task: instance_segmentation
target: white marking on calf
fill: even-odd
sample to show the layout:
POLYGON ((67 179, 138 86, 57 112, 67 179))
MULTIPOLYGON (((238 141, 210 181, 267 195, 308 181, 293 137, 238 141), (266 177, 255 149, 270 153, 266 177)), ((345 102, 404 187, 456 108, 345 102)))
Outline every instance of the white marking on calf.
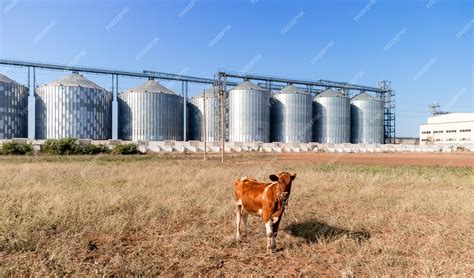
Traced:
POLYGON ((273 234, 273 225, 271 220, 269 220, 269 221, 265 223, 266 231, 266 233, 267 237, 271 237, 273 234))
POLYGON ((272 186, 278 183, 276 182, 271 183, 270 185, 266 186, 262 195, 263 195, 262 198, 262 200, 264 200, 266 195, 267 190, 272 186))

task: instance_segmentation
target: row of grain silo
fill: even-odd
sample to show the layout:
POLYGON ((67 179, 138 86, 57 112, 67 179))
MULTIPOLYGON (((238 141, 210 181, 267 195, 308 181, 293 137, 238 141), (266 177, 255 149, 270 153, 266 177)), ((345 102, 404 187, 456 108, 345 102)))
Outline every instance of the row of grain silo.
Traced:
POLYGON ((0 74, 0 139, 21 138, 27 138, 28 106, 28 88, 18 83, 4 75, 0 74))
MULTIPOLYGON (((101 140, 112 139, 112 93, 80 75, 74 73, 36 88, 35 93, 35 139, 50 139, 71 138, 101 140)), ((183 97, 177 95, 154 80, 149 80, 137 87, 124 92, 119 95, 119 121, 118 130, 120 139, 127 140, 183 140, 183 97)), ((28 88, 5 76, 0 74, 0 139, 23 138, 28 137, 28 88)))
MULTIPOLYGON (((238 142, 307 142, 336 143, 383 143, 383 102, 365 93, 360 94, 351 100, 337 91, 329 89, 313 98, 309 93, 292 86, 288 86, 273 94, 247 80, 226 93, 226 136, 229 141, 238 142)), ((112 93, 80 75, 75 73, 35 88, 35 139, 77 138, 82 139, 104 140, 112 138, 112 93)), ((183 140, 183 98, 154 80, 149 80, 118 95, 118 138, 131 141, 146 140, 152 141, 173 140, 183 140)), ((5 76, 0 75, 0 139, 19 138, 27 137, 28 89, 5 76)), ((188 112, 188 128, 190 140, 203 140, 203 125, 206 124, 206 141, 216 141, 220 139, 219 128, 220 99, 216 87, 211 87, 201 95, 191 98, 187 106, 188 112)))
MULTIPOLYGON (((311 142, 330 143, 384 143, 384 106, 382 101, 364 92, 351 99, 343 94, 333 89, 329 89, 319 94, 315 97, 305 91, 290 85, 273 94, 249 81, 245 81, 228 92, 228 119, 229 119, 227 139, 232 142, 253 142, 257 141, 268 142, 301 143, 311 142)), ((215 141, 218 136, 219 125, 216 114, 218 110, 213 107, 219 104, 215 88, 210 88, 203 94, 193 98, 190 101, 189 115, 190 140, 203 140, 202 132, 204 113, 206 120, 207 141, 215 141), (205 114, 203 109, 204 100, 207 105, 205 114)))

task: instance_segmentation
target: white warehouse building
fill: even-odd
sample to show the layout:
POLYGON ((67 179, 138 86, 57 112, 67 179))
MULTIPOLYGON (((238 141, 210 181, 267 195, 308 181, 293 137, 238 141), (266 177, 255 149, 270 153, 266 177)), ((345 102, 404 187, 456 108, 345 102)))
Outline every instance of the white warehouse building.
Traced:
POLYGON ((420 145, 447 144, 474 144, 474 113, 450 113, 440 115, 432 116, 428 118, 427 124, 420 125, 419 138, 420 136, 420 145))

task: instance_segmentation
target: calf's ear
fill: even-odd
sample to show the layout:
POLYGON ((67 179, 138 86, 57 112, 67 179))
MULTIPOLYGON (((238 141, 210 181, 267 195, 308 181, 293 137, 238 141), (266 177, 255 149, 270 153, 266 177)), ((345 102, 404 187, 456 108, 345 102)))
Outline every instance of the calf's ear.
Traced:
POLYGON ((279 177, 277 175, 273 174, 269 176, 270 180, 273 181, 278 181, 279 179, 279 177))
POLYGON ((293 181, 296 177, 297 174, 295 172, 292 176, 291 174, 291 180, 293 181))

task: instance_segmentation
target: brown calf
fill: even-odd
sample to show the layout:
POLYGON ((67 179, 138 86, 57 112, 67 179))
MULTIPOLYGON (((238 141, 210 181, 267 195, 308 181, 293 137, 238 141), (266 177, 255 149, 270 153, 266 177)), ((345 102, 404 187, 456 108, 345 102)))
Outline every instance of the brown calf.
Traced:
POLYGON ((247 234, 247 222, 249 214, 257 216, 261 216, 266 228, 267 244, 267 251, 275 252, 276 244, 276 238, 280 221, 288 201, 291 190, 292 181, 296 178, 296 173, 292 175, 286 172, 282 172, 277 175, 273 174, 269 176, 271 183, 262 183, 253 178, 242 178, 236 181, 234 185, 234 189, 236 209, 236 224, 237 226, 236 237, 239 241, 241 237, 240 228, 241 217, 244 223, 243 234, 247 234))

